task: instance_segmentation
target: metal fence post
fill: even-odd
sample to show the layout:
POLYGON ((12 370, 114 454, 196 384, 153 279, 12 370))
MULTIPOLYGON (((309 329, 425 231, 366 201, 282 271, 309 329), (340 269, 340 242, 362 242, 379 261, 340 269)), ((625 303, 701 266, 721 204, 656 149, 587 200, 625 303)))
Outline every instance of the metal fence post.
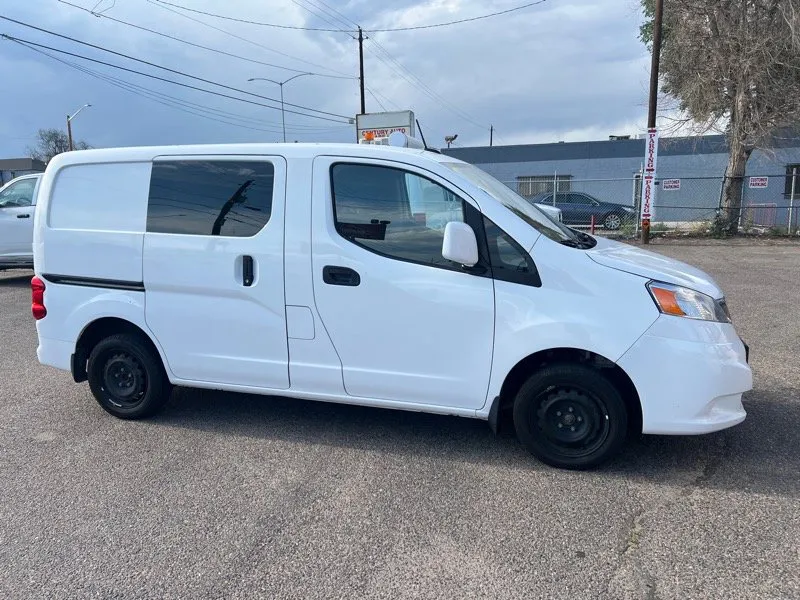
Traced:
POLYGON ((558 170, 554 171, 554 184, 552 205, 555 206, 556 202, 556 198, 558 185, 557 171, 558 170))
POLYGON ((716 221, 718 222, 720 217, 724 196, 724 190, 727 177, 727 166, 726 169, 726 173, 722 176, 720 186, 720 190, 719 194, 718 205, 716 213, 716 221))
POLYGON ((793 167, 792 172, 792 178, 790 196, 790 200, 788 216, 787 230, 789 235, 793 235, 793 221, 794 203, 796 187, 797 171, 797 167, 793 167))

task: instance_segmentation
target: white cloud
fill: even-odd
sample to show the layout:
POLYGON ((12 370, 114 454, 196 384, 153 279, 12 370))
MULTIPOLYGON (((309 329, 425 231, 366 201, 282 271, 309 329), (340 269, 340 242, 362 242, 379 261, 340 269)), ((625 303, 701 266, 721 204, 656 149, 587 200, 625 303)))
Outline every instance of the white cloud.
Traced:
MULTIPOLYGON (((430 30, 368 34, 371 39, 365 43, 366 82, 386 106, 413 109, 423 125, 429 143, 442 144, 444 134, 459 133, 459 145, 487 144, 489 124, 496 126, 495 143, 521 143, 581 139, 604 139, 611 133, 636 133, 644 127, 649 62, 644 47, 636 38, 640 19, 635 3, 622 3, 617 0, 550 0, 544 4, 504 16, 430 30), (386 59, 373 42, 379 42, 412 76, 386 59)), ((19 155, 26 144, 17 138, 31 137, 39 127, 62 126, 63 115, 88 101, 94 106, 75 121, 77 135, 95 145, 274 140, 279 139, 280 111, 215 97, 84 62, 88 67, 208 108, 236 114, 268 132, 227 125, 182 112, 111 86, 5 40, 2 44, 3 93, 0 97, 0 156, 19 155)), ((357 76, 357 43, 344 33, 285 30, 231 22, 189 13, 192 18, 250 40, 240 40, 145 1, 118 0, 105 14, 231 53, 296 69, 357 76)), ((277 99, 279 87, 267 82, 247 83, 248 77, 288 78, 293 72, 241 61, 182 44, 100 18, 51 0, 34 3, 17 2, 1 11, 8 16, 198 76, 277 99)), ((514 6, 510 0, 479 2, 464 0, 405 0, 389 3, 326 0, 329 4, 367 28, 411 26, 468 17, 514 6)), ((284 87, 286 101, 338 114, 354 116, 360 106, 357 80, 302 76, 284 87)), ((213 0, 174 0, 192 8, 270 22, 326 28, 329 24, 285 0, 240 0, 224 4, 213 0)), ((203 87, 209 86, 2 21, 1 32, 203 87)), ((291 140, 351 141, 355 135, 350 127, 287 114, 291 140)), ((381 111, 372 94, 367 94, 367 111, 381 111)), ((69 0, 91 9, 96 0, 69 0)))

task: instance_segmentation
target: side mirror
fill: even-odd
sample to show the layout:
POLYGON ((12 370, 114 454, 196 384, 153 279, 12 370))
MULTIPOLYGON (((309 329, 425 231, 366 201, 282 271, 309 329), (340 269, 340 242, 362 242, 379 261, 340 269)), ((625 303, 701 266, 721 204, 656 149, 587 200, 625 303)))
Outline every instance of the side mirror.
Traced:
POLYGON ((479 261, 477 242, 475 234, 472 228, 464 222, 448 222, 445 228, 442 250, 442 255, 445 259, 470 267, 474 266, 479 261))

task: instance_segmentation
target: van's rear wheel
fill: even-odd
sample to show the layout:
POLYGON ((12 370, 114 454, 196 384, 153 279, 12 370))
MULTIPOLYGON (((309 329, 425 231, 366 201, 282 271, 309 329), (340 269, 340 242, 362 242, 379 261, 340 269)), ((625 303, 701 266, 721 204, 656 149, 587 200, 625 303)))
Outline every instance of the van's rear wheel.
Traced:
POLYGON ((116 334, 102 340, 93 348, 88 361, 88 379, 93 395, 104 410, 117 417, 125 419, 137 419, 153 415, 162 407, 169 398, 171 387, 158 355, 138 336, 127 334, 116 334))
POLYGON ((556 364, 544 368, 531 376, 518 393, 514 403, 514 425, 519 438, 532 454, 549 465, 570 469, 589 469, 607 461, 620 450, 626 438, 627 426, 627 413, 624 401, 614 384, 599 371, 580 364, 556 364))

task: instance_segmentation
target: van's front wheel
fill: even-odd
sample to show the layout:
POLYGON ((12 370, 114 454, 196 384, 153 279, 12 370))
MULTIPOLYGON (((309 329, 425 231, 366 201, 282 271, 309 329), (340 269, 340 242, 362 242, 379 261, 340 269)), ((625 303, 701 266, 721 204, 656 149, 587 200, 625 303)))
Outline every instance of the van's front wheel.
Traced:
POLYGON ((104 410, 117 417, 125 419, 137 419, 150 416, 158 411, 169 398, 171 387, 159 358, 149 346, 138 337, 130 334, 116 334, 102 340, 93 348, 88 361, 88 379, 93 395, 104 410))
POLYGON ((556 364, 544 368, 532 375, 521 388, 514 402, 514 425, 519 438, 532 454, 549 465, 570 469, 589 469, 607 461, 620 450, 626 438, 627 426, 627 414, 624 401, 614 384, 600 372, 587 366, 576 364, 556 364))

